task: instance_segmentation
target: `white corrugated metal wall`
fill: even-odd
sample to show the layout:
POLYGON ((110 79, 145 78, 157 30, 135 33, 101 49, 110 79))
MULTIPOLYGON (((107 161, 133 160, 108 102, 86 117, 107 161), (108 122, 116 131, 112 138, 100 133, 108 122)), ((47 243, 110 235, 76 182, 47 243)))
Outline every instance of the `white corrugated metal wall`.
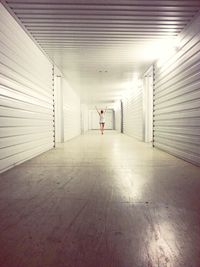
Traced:
POLYGON ((160 66, 156 65, 155 71, 154 106, 154 146, 164 150, 179 157, 195 164, 200 165, 200 26, 200 17, 199 17, 183 32, 180 43, 181 48, 167 61, 160 66))
POLYGON ((62 81, 62 74, 58 68, 54 64, 54 90, 55 108, 55 139, 56 143, 60 143, 64 142, 64 130, 63 113, 63 100, 62 85, 61 87, 62 81))
POLYGON ((115 112, 115 129, 116 131, 121 133, 121 104, 119 100, 118 102, 116 102, 114 110, 115 112))
POLYGON ((52 73, 52 65, 27 35, 5 9, 0 3, 0 20, 1 24, 0 43, 0 93, 0 170, 1 172, 34 156, 53 147, 54 143, 53 130, 54 132, 53 117, 53 96, 52 73))
POLYGON ((81 104, 81 131, 82 133, 86 133, 88 131, 89 127, 89 112, 88 105, 84 104, 81 104))
POLYGON ((54 147, 55 141, 60 142, 68 140, 80 134, 80 98, 70 86, 57 67, 53 65, 50 61, 40 50, 1 4, 0 5, 0 20, 1 24, 0 43, 0 114, 0 173, 37 155, 54 147))
POLYGON ((143 78, 143 140, 146 142, 152 142, 153 140, 153 66, 152 66, 144 73, 143 78))
POLYGON ((70 139, 79 135, 80 135, 81 131, 81 123, 80 116, 81 118, 80 102, 80 98, 78 94, 71 88, 67 81, 63 78, 62 81, 63 104, 63 111, 64 131, 64 141, 66 141, 70 139))
POLYGON ((143 140, 143 95, 142 86, 137 80, 136 84, 130 89, 128 94, 124 97, 122 101, 123 103, 123 133, 136 138, 139 140, 143 140))

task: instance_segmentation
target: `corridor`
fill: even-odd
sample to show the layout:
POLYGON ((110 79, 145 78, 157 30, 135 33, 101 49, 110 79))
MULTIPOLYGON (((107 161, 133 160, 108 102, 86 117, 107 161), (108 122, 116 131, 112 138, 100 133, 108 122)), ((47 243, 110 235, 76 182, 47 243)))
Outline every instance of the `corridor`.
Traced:
POLYGON ((1 174, 0 183, 0 230, 1 234, 0 245, 0 267, 7 267, 196 267, 200 266, 200 213, 200 199, 199 195, 200 179, 200 169, 197 167, 154 148, 149 145, 113 131, 106 131, 102 137, 98 131, 91 131, 71 140, 20 165, 1 174))

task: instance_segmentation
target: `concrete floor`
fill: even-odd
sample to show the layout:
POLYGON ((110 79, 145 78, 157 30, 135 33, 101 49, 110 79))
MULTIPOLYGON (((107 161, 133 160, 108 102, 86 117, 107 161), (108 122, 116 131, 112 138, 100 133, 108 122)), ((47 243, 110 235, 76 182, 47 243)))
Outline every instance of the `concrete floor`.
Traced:
POLYGON ((200 168, 199 168, 135 140, 129 137, 109 131, 102 136, 97 132, 92 132, 74 139, 21 165, 14 168, 1 175, 0 188, 0 267, 6 267, 167 267, 200 267, 200 168))

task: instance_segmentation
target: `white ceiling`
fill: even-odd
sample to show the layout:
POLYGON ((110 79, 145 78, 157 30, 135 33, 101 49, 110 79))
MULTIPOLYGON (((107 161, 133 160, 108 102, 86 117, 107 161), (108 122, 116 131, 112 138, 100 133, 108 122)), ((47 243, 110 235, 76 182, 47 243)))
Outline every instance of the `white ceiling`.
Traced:
POLYGON ((200 10, 200 1, 168 0, 97 0, 59 0, 55 1, 51 0, 10 0, 3 1, 12 14, 16 16, 26 29, 41 47, 60 68, 69 81, 73 88, 81 93, 81 97, 83 102, 91 103, 96 102, 112 102, 120 98, 135 73, 141 74, 161 54, 165 52, 170 40, 170 44, 200 10))

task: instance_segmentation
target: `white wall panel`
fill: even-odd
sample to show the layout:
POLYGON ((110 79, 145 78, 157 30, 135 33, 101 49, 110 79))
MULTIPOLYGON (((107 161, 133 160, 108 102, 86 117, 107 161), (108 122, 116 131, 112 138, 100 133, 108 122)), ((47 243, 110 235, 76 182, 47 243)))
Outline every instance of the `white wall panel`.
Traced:
POLYGON ((123 99, 123 133, 136 138, 139 140, 143 140, 143 95, 142 86, 138 83, 137 87, 133 85, 133 87, 129 92, 123 99))
POLYGON ((88 105, 84 104, 81 104, 81 131, 82 133, 86 133, 89 129, 89 112, 88 105))
POLYGON ((180 39, 180 50, 178 51, 159 67, 158 63, 155 67, 154 94, 154 146, 164 150, 170 153, 195 164, 200 165, 200 26, 200 16, 181 34, 180 39))
POLYGON ((0 41, 0 172, 4 171, 53 147, 54 145, 53 104, 52 65, 48 60, 0 3, 0 22, 1 26, 0 41))
POLYGON ((63 106, 63 112, 64 132, 64 141, 66 141, 70 139, 79 135, 80 135, 81 131, 81 121, 80 117, 81 113, 80 106, 80 98, 78 94, 73 90, 64 78, 62 80, 63 106))
POLYGON ((143 122, 143 140, 146 142, 152 142, 153 138, 153 66, 152 66, 144 73, 143 78, 143 122))
POLYGON ((119 100, 118 102, 116 102, 114 110, 115 112, 115 130, 121 133, 121 104, 119 100))
POLYGON ((90 125, 91 129, 90 127, 91 130, 95 130, 100 128, 99 121, 99 115, 96 110, 90 110, 90 125))
POLYGON ((56 144, 64 142, 64 138, 63 113, 63 102, 62 83, 62 74, 58 68, 54 64, 54 90, 55 108, 55 138, 56 144))

